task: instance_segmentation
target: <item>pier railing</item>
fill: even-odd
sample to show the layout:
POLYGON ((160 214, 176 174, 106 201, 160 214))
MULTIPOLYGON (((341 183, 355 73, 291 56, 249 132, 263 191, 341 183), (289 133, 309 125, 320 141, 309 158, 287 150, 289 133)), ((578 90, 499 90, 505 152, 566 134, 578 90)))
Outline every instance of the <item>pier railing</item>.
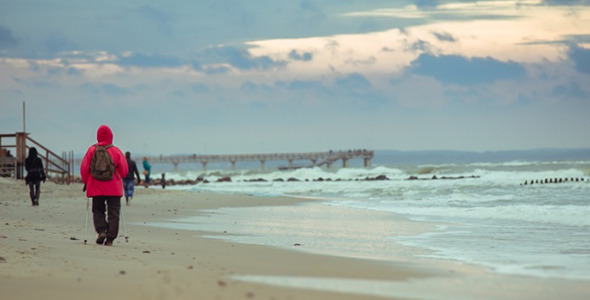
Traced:
POLYGON ((262 171, 265 167, 265 162, 270 161, 284 161, 288 162, 288 166, 283 167, 280 169, 288 169, 299 168, 294 165, 294 161, 310 161, 309 167, 320 166, 326 165, 330 169, 336 161, 341 161, 344 168, 349 167, 349 160, 358 158, 363 159, 363 163, 365 167, 369 167, 374 156, 374 151, 362 149, 362 150, 331 151, 323 152, 278 153, 242 154, 216 155, 200 155, 196 154, 188 155, 177 155, 150 157, 147 159, 152 163, 169 163, 173 164, 176 170, 180 163, 201 163, 203 167, 203 171, 206 171, 207 163, 218 162, 227 162, 231 163, 232 170, 235 170, 237 162, 246 161, 259 161, 262 171))

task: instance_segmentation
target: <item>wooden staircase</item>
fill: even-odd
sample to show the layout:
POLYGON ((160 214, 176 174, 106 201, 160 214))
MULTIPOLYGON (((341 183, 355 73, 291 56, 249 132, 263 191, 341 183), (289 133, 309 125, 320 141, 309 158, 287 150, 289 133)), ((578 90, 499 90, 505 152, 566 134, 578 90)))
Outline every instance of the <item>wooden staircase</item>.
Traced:
POLYGON ((74 172, 73 168, 74 164, 73 151, 62 152, 62 155, 60 156, 30 137, 28 133, 24 132, 18 132, 13 134, 0 134, 0 176, 5 177, 10 177, 18 179, 24 179, 26 174, 24 167, 24 163, 30 147, 36 147, 39 156, 43 161, 45 172, 49 180, 59 183, 71 183, 74 177, 74 172), (14 156, 11 150, 14 150, 14 156))

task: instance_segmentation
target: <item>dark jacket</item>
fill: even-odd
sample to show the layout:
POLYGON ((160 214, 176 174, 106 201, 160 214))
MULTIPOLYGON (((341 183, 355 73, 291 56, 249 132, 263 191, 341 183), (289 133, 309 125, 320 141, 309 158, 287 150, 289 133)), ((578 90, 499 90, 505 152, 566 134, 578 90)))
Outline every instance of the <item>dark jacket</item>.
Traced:
POLYGON ((25 169, 27 173, 25 180, 27 184, 31 182, 45 181, 46 177, 43 166, 42 160, 38 156, 36 148, 32 147, 29 150, 29 154, 25 161, 25 169))
POLYGON ((140 175, 135 161, 130 158, 127 158, 127 162, 129 171, 128 172, 124 179, 129 180, 134 180, 134 175, 136 175, 138 182, 140 179, 140 175))

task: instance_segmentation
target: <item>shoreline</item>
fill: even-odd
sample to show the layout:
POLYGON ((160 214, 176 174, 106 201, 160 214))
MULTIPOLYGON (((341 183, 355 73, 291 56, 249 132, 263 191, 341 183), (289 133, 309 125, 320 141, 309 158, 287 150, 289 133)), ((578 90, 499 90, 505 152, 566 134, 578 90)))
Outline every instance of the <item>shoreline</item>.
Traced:
MULTIPOLYGON (((206 194, 178 191, 136 188, 136 195, 130 206, 123 207, 130 242, 124 242, 122 226, 113 248, 94 244, 95 235, 89 220, 88 245, 84 245, 86 196, 81 191, 82 185, 58 185, 51 183, 42 184, 40 207, 30 207, 26 186, 20 181, 2 179, 0 200, 2 225, 0 232, 0 288, 2 296, 8 299, 67 299, 80 296, 89 299, 104 299, 106 294, 117 299, 272 299, 358 299, 358 296, 324 291, 280 287, 234 280, 229 277, 237 275, 292 275, 316 277, 368 277, 378 279, 405 279, 411 276, 424 276, 422 271, 399 270, 365 261, 310 254, 261 246, 240 244, 201 237, 206 232, 198 233, 190 231, 130 225, 135 222, 145 223, 192 215, 202 209, 212 209, 229 206, 236 207, 259 205, 287 205, 296 203, 300 200, 264 198, 245 196, 206 194)), ((374 298, 363 295, 363 299, 374 298)))
POLYGON ((85 197, 79 184, 57 185, 49 182, 42 184, 40 206, 31 208, 26 187, 23 182, 0 178, 0 292, 7 299, 59 299, 81 297, 88 299, 102 299, 106 297, 118 299, 384 299, 421 299, 430 297, 419 290, 439 293, 437 299, 479 298, 484 299, 549 299, 557 295, 564 295, 570 299, 582 299, 590 295, 586 281, 542 279, 491 274, 481 269, 456 262, 440 262, 424 259, 420 265, 410 261, 385 262, 377 260, 347 258, 206 238, 207 232, 132 225, 135 223, 145 224, 201 214, 206 210, 228 207, 292 206, 310 200, 280 197, 261 197, 227 194, 211 194, 189 191, 136 188, 136 196, 129 207, 123 207, 130 242, 120 237, 125 233, 120 225, 120 235, 112 248, 94 244, 95 235, 89 221, 88 245, 83 245, 86 208, 85 197), (382 285, 395 288, 387 293, 365 290, 382 285), (507 289, 499 291, 488 283, 500 284, 507 289), (302 282, 307 280, 313 282, 315 286, 302 282))
POLYGON ((413 221, 394 213, 326 204, 325 201, 330 198, 310 197, 275 196, 256 196, 256 198, 269 198, 280 199, 286 204, 240 207, 223 207, 198 211, 197 215, 180 217, 163 221, 149 223, 144 225, 163 228, 194 231, 203 237, 235 243, 257 245, 307 253, 357 259, 364 259, 382 262, 419 261, 415 256, 431 254, 431 251, 411 246, 405 246, 394 240, 401 237, 413 236, 434 231, 439 224, 425 222, 413 221))

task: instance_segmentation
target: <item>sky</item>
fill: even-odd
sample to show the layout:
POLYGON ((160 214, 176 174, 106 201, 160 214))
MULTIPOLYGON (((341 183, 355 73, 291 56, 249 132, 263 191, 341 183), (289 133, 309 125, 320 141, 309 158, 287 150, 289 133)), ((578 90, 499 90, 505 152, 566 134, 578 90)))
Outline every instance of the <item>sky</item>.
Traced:
POLYGON ((115 145, 133 153, 173 155, 182 153, 225 154, 320 151, 358 149, 497 151, 545 148, 590 148, 590 0, 498 0, 494 1, 390 0, 261 0, 249 1, 227 0, 132 1, 0 0, 0 133, 23 131, 23 101, 26 108, 26 130, 33 138, 57 153, 70 150, 82 154, 96 139, 96 130, 102 123, 112 127, 115 145))

